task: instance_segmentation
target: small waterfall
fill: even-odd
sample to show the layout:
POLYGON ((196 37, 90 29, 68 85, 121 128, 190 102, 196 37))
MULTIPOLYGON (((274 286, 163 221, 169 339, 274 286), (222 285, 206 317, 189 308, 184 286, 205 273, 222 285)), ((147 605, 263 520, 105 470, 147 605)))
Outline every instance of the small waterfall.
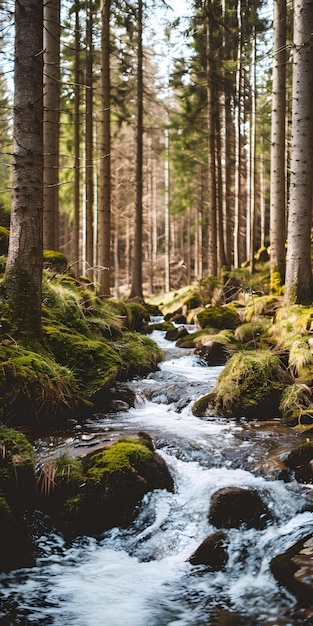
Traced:
POLYGON ((292 433, 275 433, 271 425, 253 429, 242 423, 217 417, 202 421, 191 414, 191 403, 203 393, 212 391, 221 368, 209 368, 189 351, 176 349, 164 339, 164 334, 156 331, 153 336, 157 339, 168 355, 158 371, 144 379, 128 383, 138 396, 135 408, 112 415, 101 414, 87 426, 98 432, 110 433, 111 429, 125 434, 144 430, 151 434, 175 481, 175 492, 155 491, 145 496, 137 518, 128 529, 113 528, 97 538, 80 537, 69 545, 53 530, 42 534, 38 539, 40 554, 35 567, 0 575, 0 624, 29 626, 204 626, 229 623, 250 626, 299 626, 304 623, 302 614, 297 611, 295 599, 274 580, 269 567, 270 560, 297 540, 313 531, 313 513, 308 510, 306 489, 293 482, 287 484, 254 470, 256 462, 268 454, 270 435, 282 444, 282 437, 290 438, 292 433), (273 516, 273 521, 264 530, 246 529, 232 529, 227 532, 228 561, 223 571, 211 572, 203 566, 192 566, 187 560, 202 541, 216 530, 208 521, 208 510, 211 496, 217 489, 229 486, 250 487, 258 490, 273 516))

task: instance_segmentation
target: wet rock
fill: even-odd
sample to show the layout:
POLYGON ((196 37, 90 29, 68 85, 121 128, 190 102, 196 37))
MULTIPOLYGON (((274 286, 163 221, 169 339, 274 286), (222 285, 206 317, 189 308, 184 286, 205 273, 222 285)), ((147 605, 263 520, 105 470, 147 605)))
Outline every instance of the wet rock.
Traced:
POLYGON ((227 549, 225 545, 225 540, 228 538, 224 532, 221 531, 207 537, 190 557, 189 562, 193 565, 198 565, 202 564, 208 566, 211 571, 219 571, 224 567, 228 559, 227 549))
POLYGON ((206 362, 208 366, 217 366, 225 364, 228 359, 230 355, 228 346, 220 342, 214 341, 209 341, 204 344, 195 350, 195 354, 197 354, 203 358, 206 362))
POLYGON ((293 473, 296 480, 301 483, 308 484, 313 484, 313 443, 310 442, 305 444, 298 447, 290 452, 284 460, 285 466, 293 473))
POLYGON ((313 606, 313 535, 310 535, 293 545, 284 553, 274 558, 270 563, 271 570, 276 579, 284 586, 302 603, 313 606))
POLYGON ((243 525, 249 528, 263 529, 272 518, 270 511, 260 496, 257 490, 245 488, 233 487, 226 487, 215 492, 212 496, 209 509, 209 519, 210 523, 219 528, 238 528, 243 525))
POLYGON ((165 336, 165 339, 169 341, 176 341, 188 335, 189 334, 187 330, 184 326, 180 326, 182 327, 175 328, 168 330, 165 336))
MULTIPOLYGON (((163 458, 154 451, 152 439, 146 432, 139 432, 139 439, 123 439, 100 451, 87 456, 82 461, 82 477, 77 483, 73 482, 73 494, 66 498, 63 503, 57 502, 57 509, 50 512, 59 524, 66 537, 71 538, 81 534, 96 535, 114 526, 127 527, 135 517, 143 497, 147 493, 155 489, 165 489, 172 492, 174 486, 173 479, 163 458)), ((65 487, 69 490, 68 481, 65 487)))

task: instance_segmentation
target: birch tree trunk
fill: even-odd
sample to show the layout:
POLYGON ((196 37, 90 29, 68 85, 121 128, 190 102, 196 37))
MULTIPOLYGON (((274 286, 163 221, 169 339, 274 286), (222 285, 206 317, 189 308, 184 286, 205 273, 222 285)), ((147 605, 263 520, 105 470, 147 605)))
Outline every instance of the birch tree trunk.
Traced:
POLYGON ((15 83, 13 129, 12 202, 10 239, 7 263, 4 282, 5 296, 17 322, 19 335, 27 333, 37 340, 41 337, 42 262, 43 252, 43 128, 43 25, 42 4, 36 0, 17 0, 15 7, 15 55, 14 78, 15 83))
POLYGON ((274 18, 273 27, 274 31, 273 54, 272 97, 271 130, 271 158, 270 181, 270 271, 271 277, 270 281, 272 293, 280 289, 284 282, 285 274, 285 245, 286 231, 285 227, 286 215, 286 144, 285 136, 286 118, 286 0, 274 0, 274 18))
POLYGON ((293 48, 292 131, 290 178, 290 204, 288 226, 288 234, 285 293, 285 302, 304 304, 312 302, 313 291, 311 259, 312 194, 313 148, 313 6, 312 0, 296 0, 294 6, 294 44, 293 48))

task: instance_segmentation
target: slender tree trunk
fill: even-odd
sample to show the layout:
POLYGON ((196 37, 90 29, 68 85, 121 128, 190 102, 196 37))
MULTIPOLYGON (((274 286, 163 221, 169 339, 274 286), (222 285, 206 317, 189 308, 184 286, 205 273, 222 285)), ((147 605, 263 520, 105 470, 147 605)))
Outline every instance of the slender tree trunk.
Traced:
POLYGON ((288 226, 288 234, 285 293, 285 302, 304 304, 312 302, 313 291, 311 257, 312 196, 313 146, 313 6, 312 0, 296 0, 294 6, 294 44, 293 48, 292 133, 291 161, 290 170, 290 204, 288 226))
POLYGON ((100 157, 99 180, 100 184, 99 211, 99 251, 100 283, 102 296, 110 296, 110 275, 111 253, 110 234, 111 192, 111 154, 110 107, 110 12, 111 0, 103 0, 102 17, 101 54, 101 97, 102 107, 101 122, 100 145, 100 157))
POLYGON ((43 136, 44 152, 43 205, 44 209, 43 218, 43 227, 44 247, 48 249, 58 249, 58 194, 59 138, 60 96, 60 0, 49 0, 43 3, 44 17, 43 43, 44 47, 44 90, 43 94, 44 114, 43 136))
POLYGON ((85 163, 86 173, 85 177, 86 183, 86 254, 87 274, 89 279, 93 281, 93 268, 94 264, 93 253, 93 210, 94 206, 93 169, 93 27, 92 0, 87 0, 86 35, 86 132, 85 143, 86 159, 85 163))
POLYGON ((274 13, 273 70, 272 87, 271 154, 270 189, 270 257, 271 291, 275 292, 283 285, 285 276, 285 245, 286 235, 285 231, 286 211, 286 105, 286 0, 274 0, 274 13))
POLYGON ((75 96, 74 105, 74 206, 73 229, 73 242, 72 246, 73 266, 75 277, 79 278, 81 272, 80 255, 80 169, 80 127, 81 123, 80 108, 80 48, 80 22, 79 18, 80 2, 76 0, 75 5, 75 81, 74 92, 75 96))
POLYGON ((217 275, 217 218, 216 214, 217 210, 216 199, 216 181, 215 158, 215 135, 214 112, 214 99, 212 38, 213 27, 212 20, 212 0, 205 0, 206 20, 206 30, 207 82, 207 113, 208 135, 208 273, 215 276, 217 275))
POLYGON ((136 163, 136 190, 135 213, 135 226, 133 255, 132 274, 132 282, 130 296, 132 298, 136 297, 143 300, 142 283, 142 240, 143 218, 142 196, 143 194, 143 45, 142 41, 143 19, 143 4, 142 0, 138 0, 138 18, 137 22, 138 34, 137 59, 137 114, 136 163))
POLYGON ((169 131, 166 127, 165 132, 165 160, 164 183, 164 213, 165 235, 165 283, 164 287, 167 294, 170 290, 170 238, 171 234, 170 229, 170 221, 169 200, 170 178, 170 174, 169 170, 170 166, 169 155, 169 131))
POLYGON ((241 21, 241 2, 238 0, 237 10, 238 28, 237 66, 236 71, 236 91, 235 98, 236 102, 235 109, 235 185, 234 200, 235 204, 234 219, 234 265, 237 269, 242 261, 241 254, 240 236, 241 216, 241 153, 242 149, 241 134, 241 102, 242 96, 241 92, 242 74, 241 60, 242 52, 241 21))
POLYGON ((37 340, 41 335, 42 266, 43 248, 43 75, 43 23, 42 4, 36 0, 17 0, 15 7, 15 56, 14 79, 15 84, 13 128, 12 199, 11 224, 9 248, 4 284, 6 298, 17 322, 19 335, 25 333, 37 340))

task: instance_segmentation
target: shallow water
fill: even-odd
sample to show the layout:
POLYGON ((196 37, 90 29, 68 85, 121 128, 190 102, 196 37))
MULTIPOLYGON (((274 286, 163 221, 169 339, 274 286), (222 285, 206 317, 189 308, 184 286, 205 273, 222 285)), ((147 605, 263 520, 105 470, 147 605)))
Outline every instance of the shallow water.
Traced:
MULTIPOLYGON (((168 355, 159 370, 145 379, 133 381, 130 385, 137 395, 136 408, 116 415, 103 414, 86 424, 86 432, 113 438, 116 433, 132 433, 143 430, 152 435, 158 451, 166 461, 175 482, 175 492, 156 491, 145 496, 136 521, 127 529, 113 528, 97 539, 83 537, 68 545, 52 531, 41 534, 38 538, 41 555, 35 567, 0 576, 0 623, 9 625, 82 626, 203 626, 228 623, 251 626, 294 626, 313 623, 305 610, 297 606, 294 598, 277 584, 270 572, 269 563, 274 556, 284 551, 297 540, 313 532, 312 491, 294 482, 285 483, 277 479, 271 460, 273 454, 290 447, 294 434, 278 423, 246 423, 214 417, 204 421, 191 414, 191 403, 199 396, 212 390, 221 368, 208 368, 191 351, 174 349, 161 333, 153 333, 168 355), (257 489, 273 514, 274 522, 262 531, 237 529, 228 530, 229 559, 223 572, 208 572, 204 566, 192 567, 187 560, 204 538, 217 530, 209 524, 207 515, 211 495, 222 486, 243 486, 257 489)), ((51 446, 53 454, 80 445, 80 436, 56 442, 56 447, 51 446)))

